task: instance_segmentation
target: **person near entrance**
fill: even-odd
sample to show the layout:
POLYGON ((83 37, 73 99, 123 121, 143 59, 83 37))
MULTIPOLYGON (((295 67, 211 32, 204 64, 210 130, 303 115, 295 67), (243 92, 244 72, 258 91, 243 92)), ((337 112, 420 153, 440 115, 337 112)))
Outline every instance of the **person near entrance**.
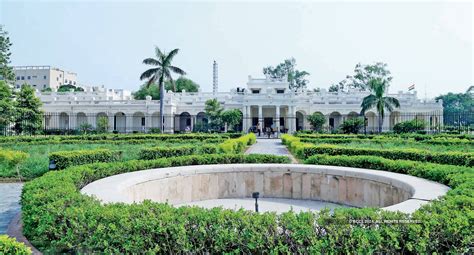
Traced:
POLYGON ((262 135, 261 134, 261 132, 260 123, 257 123, 256 130, 257 128, 258 136, 262 135))

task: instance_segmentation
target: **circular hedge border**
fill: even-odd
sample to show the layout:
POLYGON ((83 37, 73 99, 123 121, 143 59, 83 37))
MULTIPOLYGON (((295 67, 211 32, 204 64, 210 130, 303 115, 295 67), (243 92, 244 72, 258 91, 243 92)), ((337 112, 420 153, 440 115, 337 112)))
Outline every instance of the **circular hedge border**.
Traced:
MULTIPOLYGON (((236 211, 217 208, 208 210, 196 207, 185 207, 175 208, 169 205, 150 202, 130 205, 120 204, 101 205, 96 199, 80 194, 80 189, 89 183, 108 176, 145 169, 187 165, 245 163, 287 163, 289 158, 265 155, 196 155, 146 161, 135 160, 126 162, 102 163, 71 167, 62 171, 51 172, 26 184, 23 190, 22 203, 24 233, 34 245, 48 252, 148 253, 225 253, 381 253, 442 253, 446 252, 461 253, 468 252, 473 241, 474 176, 472 168, 406 161, 402 167, 396 167, 400 160, 395 161, 376 157, 354 156, 341 163, 353 167, 364 162, 364 168, 376 168, 382 166, 394 166, 379 169, 400 172, 405 167, 413 166, 407 173, 448 184, 453 188, 446 196, 423 207, 412 214, 393 212, 370 208, 358 209, 349 208, 337 209, 331 214, 327 209, 319 212, 285 213, 278 215, 271 213, 258 213, 242 210, 236 211)), ((327 156, 331 162, 342 156, 327 156)), ((319 163, 318 158, 314 161, 306 163, 319 163)))

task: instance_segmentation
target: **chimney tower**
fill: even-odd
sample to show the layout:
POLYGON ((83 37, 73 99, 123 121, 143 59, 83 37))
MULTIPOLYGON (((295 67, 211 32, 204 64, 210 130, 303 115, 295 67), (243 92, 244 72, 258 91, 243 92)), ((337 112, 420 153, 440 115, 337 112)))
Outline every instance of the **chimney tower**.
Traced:
POLYGON ((218 66, 215 60, 214 59, 213 66, 213 94, 217 94, 218 92, 218 66))

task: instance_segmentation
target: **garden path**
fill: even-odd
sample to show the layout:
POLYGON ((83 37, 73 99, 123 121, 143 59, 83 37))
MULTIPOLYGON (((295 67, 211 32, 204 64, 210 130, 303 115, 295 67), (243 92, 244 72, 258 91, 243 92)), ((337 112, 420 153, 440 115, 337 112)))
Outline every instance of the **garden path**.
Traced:
POLYGON ((291 159, 292 163, 298 163, 298 162, 288 150, 284 144, 283 144, 281 139, 271 139, 259 138, 256 143, 249 147, 245 153, 246 154, 268 154, 280 156, 287 156, 291 159))

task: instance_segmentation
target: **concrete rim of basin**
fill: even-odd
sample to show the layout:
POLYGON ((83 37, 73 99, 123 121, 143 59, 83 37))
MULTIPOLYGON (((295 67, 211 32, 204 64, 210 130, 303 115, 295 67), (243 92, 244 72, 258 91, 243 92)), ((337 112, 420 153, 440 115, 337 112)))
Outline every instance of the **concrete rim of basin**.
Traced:
MULTIPOLYGON (((384 171, 367 169, 321 165, 289 164, 225 164, 223 165, 198 165, 162 168, 137 171, 112 176, 97 180, 82 188, 81 193, 95 197, 103 203, 121 202, 130 204, 148 199, 159 202, 169 202, 168 198, 173 198, 177 201, 192 199, 188 202, 211 199, 217 194, 214 198, 251 197, 251 192, 260 191, 263 197, 268 197, 315 200, 344 204, 359 207, 379 207, 386 210, 412 213, 423 205, 446 194, 450 187, 435 182, 413 176, 384 171)), ((177 204, 176 201, 169 204, 177 204)))

